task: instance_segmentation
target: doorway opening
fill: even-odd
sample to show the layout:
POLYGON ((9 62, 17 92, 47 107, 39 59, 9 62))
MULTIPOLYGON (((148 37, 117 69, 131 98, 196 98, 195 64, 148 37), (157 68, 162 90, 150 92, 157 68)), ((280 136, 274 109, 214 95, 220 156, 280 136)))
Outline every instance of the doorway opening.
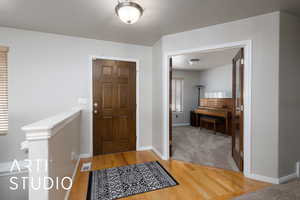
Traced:
POLYGON ((250 174, 250 157, 251 150, 250 145, 251 137, 250 133, 251 115, 251 41, 244 41, 235 43, 189 50, 184 50, 167 53, 165 63, 167 65, 165 79, 168 87, 164 88, 168 95, 165 99, 169 103, 165 105, 168 109, 168 117, 166 121, 168 125, 165 131, 167 138, 165 141, 165 153, 163 157, 188 161, 211 166, 244 172, 245 175, 250 174), (201 59, 200 55, 212 56, 211 61, 215 66, 207 64, 205 58, 201 59), (226 77, 219 73, 223 71, 232 79, 226 83, 222 83, 226 77), (210 72, 202 73, 202 83, 198 78, 198 74, 202 71, 214 71, 214 67, 216 72, 210 72), (225 58, 227 54, 227 60, 223 67, 218 62, 225 58), (183 74, 187 74, 190 73, 192 78, 185 78, 183 74), (205 82, 205 76, 211 76, 207 82, 205 82), (197 70, 197 68, 202 65, 205 69, 197 70), (192 150, 193 146, 202 148, 192 150), (216 57, 217 54, 223 54, 223 56, 216 57), (195 55, 199 55, 200 61, 198 59, 195 55), (185 67, 180 61, 186 63, 185 67), (222 86, 218 90, 218 84, 222 86), (217 74, 216 79, 212 76, 217 74), (193 86, 188 89, 188 85, 193 86))

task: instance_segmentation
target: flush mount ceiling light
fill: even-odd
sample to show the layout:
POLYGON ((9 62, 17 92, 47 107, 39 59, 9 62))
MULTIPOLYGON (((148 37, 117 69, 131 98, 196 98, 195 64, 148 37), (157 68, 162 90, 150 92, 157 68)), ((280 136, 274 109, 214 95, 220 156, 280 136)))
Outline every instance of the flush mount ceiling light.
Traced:
POLYGON ((188 61, 190 65, 200 64, 198 63, 200 63, 200 59, 196 58, 192 59, 191 59, 188 61))
POLYGON ((119 2, 118 4, 115 8, 116 13, 123 22, 127 24, 133 24, 137 22, 142 15, 144 10, 143 9, 140 5, 134 2, 128 1, 124 1, 126 2, 119 2))

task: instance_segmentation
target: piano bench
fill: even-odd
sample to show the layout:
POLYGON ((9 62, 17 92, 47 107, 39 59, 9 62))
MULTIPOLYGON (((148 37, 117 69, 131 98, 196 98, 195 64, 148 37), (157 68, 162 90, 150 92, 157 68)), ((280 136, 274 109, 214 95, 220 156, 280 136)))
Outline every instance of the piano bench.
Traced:
POLYGON ((215 135, 217 131, 217 124, 220 120, 218 118, 214 117, 213 117, 204 116, 200 117, 200 128, 201 130, 202 122, 210 123, 213 124, 214 130, 215 135))

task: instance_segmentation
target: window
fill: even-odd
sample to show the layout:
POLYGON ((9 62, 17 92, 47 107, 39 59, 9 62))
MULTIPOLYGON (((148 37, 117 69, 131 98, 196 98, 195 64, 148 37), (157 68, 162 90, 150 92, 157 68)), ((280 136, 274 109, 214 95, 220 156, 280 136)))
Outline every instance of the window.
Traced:
POLYGON ((183 83, 184 79, 182 78, 173 78, 172 81, 172 111, 175 112, 183 112, 183 83))
POLYGON ((0 46, 0 135, 7 134, 8 130, 8 67, 7 60, 8 48, 0 46))

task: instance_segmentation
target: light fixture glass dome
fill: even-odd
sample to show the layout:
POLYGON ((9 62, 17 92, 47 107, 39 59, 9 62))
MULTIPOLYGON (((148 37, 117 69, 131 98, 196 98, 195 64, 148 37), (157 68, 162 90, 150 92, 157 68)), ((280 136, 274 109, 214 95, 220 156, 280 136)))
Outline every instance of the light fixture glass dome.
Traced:
POLYGON ((143 13, 143 9, 139 4, 132 2, 122 2, 118 4, 115 9, 116 13, 123 22, 127 24, 132 24, 137 22, 142 15, 143 13))

